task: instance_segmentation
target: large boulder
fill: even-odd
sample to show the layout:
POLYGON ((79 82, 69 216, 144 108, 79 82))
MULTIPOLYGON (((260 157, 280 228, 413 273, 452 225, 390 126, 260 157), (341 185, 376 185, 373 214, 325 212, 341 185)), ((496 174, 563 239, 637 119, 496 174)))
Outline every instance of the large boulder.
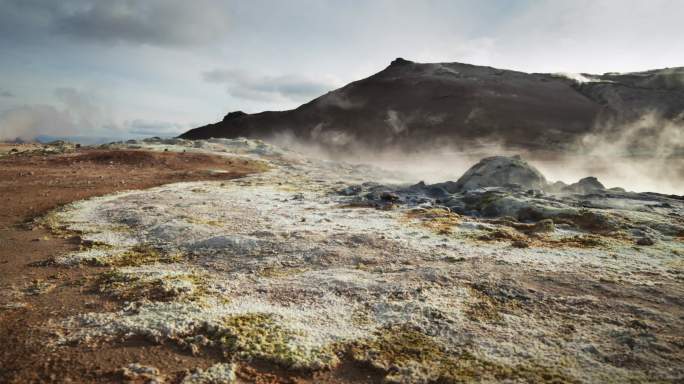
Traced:
POLYGON ((547 182, 544 176, 535 168, 526 162, 519 156, 508 157, 506 156, 494 156, 483 159, 472 167, 453 184, 448 187, 453 190, 460 192, 489 187, 519 187, 523 189, 542 189, 546 187, 547 182))

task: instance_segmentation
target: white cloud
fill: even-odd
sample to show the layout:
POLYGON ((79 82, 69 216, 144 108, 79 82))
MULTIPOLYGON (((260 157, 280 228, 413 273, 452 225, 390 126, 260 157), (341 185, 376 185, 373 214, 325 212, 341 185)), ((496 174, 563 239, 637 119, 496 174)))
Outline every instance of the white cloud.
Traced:
MULTIPOLYGON (((563 1, 545 0, 431 1, 377 0, 350 2, 310 0, 229 2, 217 0, 105 0, 0 0, 0 66, 3 70, 2 88, 18 95, 12 98, 0 95, 0 112, 7 116, 46 115, 45 105, 69 116, 75 129, 90 132, 93 126, 112 126, 126 132, 126 121, 169 122, 188 125, 191 121, 206 123, 220 119, 229 110, 253 111, 293 108, 340 85, 370 75, 384 68, 395 56, 417 61, 458 61, 533 72, 583 72, 630 71, 684 64, 684 30, 680 19, 684 11, 684 2, 676 0, 583 0, 563 1), (53 89, 66 86, 99 91, 100 99, 89 102, 100 112, 84 112, 75 99, 68 108, 63 100, 54 100, 53 89), (233 68, 205 72, 205 82, 196 75, 205 68, 233 68)), ((50 127, 37 117, 29 125, 50 127)))

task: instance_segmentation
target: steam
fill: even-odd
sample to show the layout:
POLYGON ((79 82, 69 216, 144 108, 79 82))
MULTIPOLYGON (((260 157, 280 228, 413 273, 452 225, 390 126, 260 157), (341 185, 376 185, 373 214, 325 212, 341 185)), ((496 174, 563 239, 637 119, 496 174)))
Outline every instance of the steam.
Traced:
MULTIPOLYGON (((327 129, 323 123, 311 129, 311 140, 302 140, 289 133, 282 133, 268 139, 278 145, 315 157, 346 161, 351 163, 372 165, 388 170, 388 180, 399 183, 414 183, 421 181, 432 183, 458 179, 465 171, 484 157, 496 155, 520 155, 541 171, 550 182, 561 181, 570 184, 588 176, 595 176, 608 188, 619 187, 638 192, 646 191, 682 195, 684 190, 684 115, 674 119, 664 119, 653 111, 627 124, 608 123, 596 127, 593 132, 582 137, 572 150, 564 152, 547 152, 523 150, 506 145, 504 141, 490 138, 464 143, 441 143, 437 140, 420 148, 430 149, 411 150, 391 146, 381 151, 369 149, 350 135, 341 131, 327 129)), ((402 127, 398 115, 388 113, 388 120, 402 127)))
POLYGON ((338 89, 334 92, 330 92, 318 98, 316 101, 319 107, 329 107, 338 108, 344 110, 349 110, 363 107, 364 103, 360 100, 356 100, 352 101, 343 91, 338 89))
POLYGON ((0 114, 0 140, 10 140, 18 138, 24 140, 31 140, 40 135, 66 136, 82 133, 96 127, 105 125, 107 120, 107 114, 105 110, 97 105, 93 97, 77 90, 72 88, 57 88, 54 92, 54 96, 61 105, 61 108, 50 105, 39 104, 18 106, 7 110, 0 114))
POLYGON ((78 130, 71 114, 67 111, 63 110, 59 110, 52 106, 48 105, 32 105, 16 107, 4 112, 0 116, 0 140, 12 140, 18 138, 24 140, 32 140, 37 136, 42 134, 59 135, 70 135, 75 134, 78 130))
MULTIPOLYGON (((325 124, 319 123, 312 129, 311 134, 312 140, 328 147, 344 147, 354 142, 354 137, 346 132, 337 130, 323 130, 325 124)), ((289 146, 293 146, 295 141, 291 135, 286 135, 281 138, 280 141, 288 140, 290 141, 289 146), (285 137, 289 136, 289 138, 285 137)))
POLYGON ((563 162, 564 167, 556 167, 540 164, 540 169, 545 169, 564 181, 576 179, 580 174, 597 176, 605 185, 613 187, 619 186, 636 191, 650 191, 677 194, 682 194, 684 190, 684 114, 674 119, 664 119, 656 111, 643 114, 639 119, 625 124, 608 123, 603 125, 581 139, 578 153, 565 156, 558 160, 563 162))
POLYGON ((407 124, 400 116, 399 112, 392 110, 387 110, 387 116, 385 120, 387 124, 392 130, 394 134, 399 134, 407 130, 407 124))

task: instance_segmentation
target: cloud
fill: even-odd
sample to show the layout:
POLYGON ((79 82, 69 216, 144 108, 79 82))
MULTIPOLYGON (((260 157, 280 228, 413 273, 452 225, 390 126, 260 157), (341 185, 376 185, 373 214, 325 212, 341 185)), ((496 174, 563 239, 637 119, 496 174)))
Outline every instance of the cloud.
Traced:
POLYGON ((228 93, 234 97, 249 100, 270 102, 283 101, 307 101, 319 96, 337 87, 331 82, 314 80, 298 75, 262 76, 256 76, 240 70, 226 69, 217 69, 202 73, 203 79, 207 82, 213 83, 226 84, 228 93))
POLYGON ((115 0, 99 1, 77 0, 48 1, 34 0, 5 0, 0 3, 0 23, 5 23, 5 28, 0 26, 0 30, 12 36, 37 35, 49 36, 56 33, 88 41, 103 43, 127 43, 160 46, 187 46, 215 41, 228 31, 227 13, 217 9, 217 3, 210 0, 195 0, 191 2, 182 0, 115 0))
POLYGON ((212 2, 204 1, 167 0, 108 0, 95 2, 66 13, 56 23, 58 30, 67 34, 90 40, 106 42, 126 42, 165 46, 170 45, 188 45, 208 42, 226 32, 228 23, 220 12, 215 12, 212 2))
POLYGON ((12 92, 5 90, 0 89, 0 97, 8 98, 12 98, 16 96, 12 93, 12 92))

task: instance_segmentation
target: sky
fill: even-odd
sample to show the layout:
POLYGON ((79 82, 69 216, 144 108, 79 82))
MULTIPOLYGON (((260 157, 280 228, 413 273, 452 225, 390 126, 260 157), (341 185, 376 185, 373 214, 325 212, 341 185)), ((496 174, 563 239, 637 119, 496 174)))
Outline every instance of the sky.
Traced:
POLYGON ((684 0, 469 0, 421 1, 383 0, 349 1, 301 0, 273 1, 161 0, 0 0, 0 140, 19 138, 27 140, 40 135, 121 138, 176 135, 188 129, 220 120, 229 111, 242 110, 249 113, 294 108, 324 93, 382 70, 396 57, 422 62, 462 62, 530 72, 625 72, 684 65, 684 0))

